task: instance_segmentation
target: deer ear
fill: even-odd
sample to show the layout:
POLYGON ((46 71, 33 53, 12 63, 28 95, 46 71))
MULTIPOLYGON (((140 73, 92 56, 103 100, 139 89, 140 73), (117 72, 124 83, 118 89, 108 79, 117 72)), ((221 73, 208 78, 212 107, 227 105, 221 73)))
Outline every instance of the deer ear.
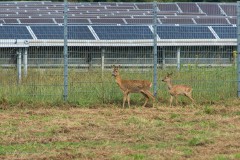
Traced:
POLYGON ((174 72, 168 73, 167 71, 167 77, 171 77, 173 73, 174 72))

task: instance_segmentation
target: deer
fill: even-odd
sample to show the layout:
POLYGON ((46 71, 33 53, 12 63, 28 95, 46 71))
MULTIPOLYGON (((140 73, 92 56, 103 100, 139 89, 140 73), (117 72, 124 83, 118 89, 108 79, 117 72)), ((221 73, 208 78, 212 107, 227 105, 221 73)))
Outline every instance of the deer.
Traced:
POLYGON ((176 106, 178 102, 177 101, 177 96, 179 95, 183 95, 189 98, 192 102, 193 103, 195 103, 194 99, 192 97, 192 87, 185 85, 174 85, 173 86, 171 77, 173 73, 169 74, 170 73, 167 73, 167 77, 166 75, 162 80, 162 81, 167 83, 168 89, 169 92, 171 97, 170 98, 170 107, 172 107, 172 102, 175 97, 176 106))
POLYGON ((146 80, 123 80, 120 75, 119 71, 119 67, 121 66, 115 66, 114 64, 113 68, 112 75, 113 76, 115 77, 115 81, 118 85, 120 89, 123 93, 123 102, 122 107, 125 108, 126 99, 128 102, 128 106, 130 109, 130 93, 140 93, 146 98, 144 103, 142 107, 146 107, 145 106, 151 97, 154 103, 155 99, 151 92, 150 93, 150 89, 152 85, 152 84, 150 81, 146 80))

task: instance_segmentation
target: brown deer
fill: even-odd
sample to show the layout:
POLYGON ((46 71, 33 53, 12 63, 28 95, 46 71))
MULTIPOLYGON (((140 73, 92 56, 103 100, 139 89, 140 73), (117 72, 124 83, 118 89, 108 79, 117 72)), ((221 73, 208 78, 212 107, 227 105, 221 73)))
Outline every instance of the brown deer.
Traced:
POLYGON ((152 98, 153 101, 155 101, 155 99, 151 92, 149 91, 152 85, 152 83, 146 80, 123 80, 120 75, 119 70, 119 66, 113 66, 113 69, 112 76, 116 77, 115 78, 115 80, 118 85, 122 91, 124 96, 123 99, 123 108, 124 108, 126 100, 128 101, 128 107, 130 107, 130 93, 140 93, 144 95, 146 99, 144 104, 143 105, 144 108, 150 98, 152 98))
POLYGON ((169 74, 168 72, 167 75, 162 81, 167 83, 168 89, 171 96, 170 99, 170 107, 172 106, 172 102, 175 97, 175 101, 177 105, 177 96, 180 95, 184 95, 189 98, 192 102, 193 103, 195 103, 193 98, 192 97, 192 88, 190 86, 184 85, 173 85, 171 81, 171 75, 174 73, 169 74))

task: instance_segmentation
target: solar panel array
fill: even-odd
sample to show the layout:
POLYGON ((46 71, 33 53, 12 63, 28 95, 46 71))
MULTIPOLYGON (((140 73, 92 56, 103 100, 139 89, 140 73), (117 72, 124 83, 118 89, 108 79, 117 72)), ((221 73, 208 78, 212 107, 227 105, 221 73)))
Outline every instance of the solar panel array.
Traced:
POLYGON ((25 26, 0 26, 0 39, 33 39, 31 35, 25 26))
MULTIPOLYGON (((151 27, 147 26, 139 25, 123 25, 119 26, 113 25, 101 25, 87 26, 83 25, 73 26, 69 25, 68 28, 68 39, 85 40, 94 40, 98 39, 103 40, 134 40, 153 39, 153 33, 151 27), (93 31, 90 30, 93 29, 93 31)), ((214 26, 211 28, 208 26, 202 26, 198 25, 192 26, 174 26, 162 25, 157 27, 157 34, 160 39, 222 39, 235 39, 237 35, 236 34, 237 26, 214 26)), ((0 39, 63 39, 64 31, 63 26, 58 26, 34 25, 32 26, 0 26, 0 39)))
MULTIPOLYGON (((152 39, 153 32, 151 27, 153 23, 153 5, 150 3, 127 3, 119 2, 115 3, 101 2, 95 3, 84 2, 80 3, 69 3, 68 9, 69 39, 80 39, 93 40, 98 39, 102 40, 129 39, 152 39)), ((161 39, 222 39, 236 38, 236 3, 190 3, 178 2, 176 3, 157 3, 157 10, 158 38, 161 39)), ((0 39, 63 39, 63 14, 64 6, 63 2, 37 1, 35 2, 0 2, 0 29, 1 33, 7 33, 0 35, 0 39)))
MULTIPOLYGON (((37 39, 64 39, 64 30, 63 26, 44 26, 34 25, 36 26, 31 26, 31 28, 37 39)), ((69 26, 68 29, 69 34, 68 35, 68 39, 95 39, 93 35, 90 31, 88 27, 86 26, 69 26)))
MULTIPOLYGON (((125 3, 121 2, 115 3, 104 3, 106 2, 92 3, 83 2, 81 3, 69 3, 68 11, 69 23, 78 24, 132 24, 133 22, 145 24, 150 24, 152 21, 141 21, 142 18, 152 18, 152 11, 153 7, 151 3, 125 3)), ((171 19, 175 22, 170 22, 170 24, 174 23, 179 24, 200 24, 236 24, 236 21, 228 21, 228 19, 236 19, 236 3, 190 3, 179 2, 177 3, 158 3, 158 16, 162 19, 157 22, 161 23, 168 23, 171 19), (181 19, 178 21, 174 19, 181 19)), ((0 24, 4 25, 7 24, 59 24, 63 24, 63 13, 64 5, 63 3, 46 1, 42 2, 38 1, 39 2, 0 2, 0 24)))
POLYGON ((173 26, 158 26, 157 31, 158 34, 161 39, 215 39, 214 35, 212 33, 207 26, 177 26, 179 27, 173 26))

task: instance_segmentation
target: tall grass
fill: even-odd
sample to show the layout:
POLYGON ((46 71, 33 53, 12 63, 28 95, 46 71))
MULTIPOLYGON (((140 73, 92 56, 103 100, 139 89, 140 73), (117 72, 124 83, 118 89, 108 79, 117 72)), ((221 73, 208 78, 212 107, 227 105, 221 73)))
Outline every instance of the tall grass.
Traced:
MULTIPOLYGON (((161 79, 169 72, 173 72, 173 84, 185 84, 193 87, 193 96, 197 103, 213 103, 237 96, 237 81, 236 69, 233 67, 202 67, 190 66, 188 67, 182 67, 180 71, 178 71, 174 68, 168 68, 164 70, 158 68, 158 99, 160 99, 162 103, 168 103, 169 95, 167 91, 167 87, 165 83, 161 82, 161 79)), ((20 84, 17 83, 17 71, 13 69, 0 69, 0 96, 5 99, 10 103, 17 103, 21 101, 29 103, 35 102, 54 103, 63 103, 63 83, 64 79, 63 74, 63 69, 29 69, 26 77, 23 76, 20 84)), ((70 68, 69 73, 68 86, 69 84, 68 98, 68 102, 78 105, 94 105, 106 103, 106 104, 113 103, 119 105, 122 101, 122 94, 116 83, 111 75, 111 69, 107 70, 103 72, 99 69, 85 70, 70 68)), ((126 69, 121 69, 120 71, 123 79, 144 79, 152 81, 153 79, 153 73, 152 69, 133 69, 128 68, 126 69)), ((142 97, 140 94, 133 94, 131 99, 132 105, 141 105, 142 97)), ((186 98, 183 97, 179 99, 184 103, 189 103, 186 98)))

